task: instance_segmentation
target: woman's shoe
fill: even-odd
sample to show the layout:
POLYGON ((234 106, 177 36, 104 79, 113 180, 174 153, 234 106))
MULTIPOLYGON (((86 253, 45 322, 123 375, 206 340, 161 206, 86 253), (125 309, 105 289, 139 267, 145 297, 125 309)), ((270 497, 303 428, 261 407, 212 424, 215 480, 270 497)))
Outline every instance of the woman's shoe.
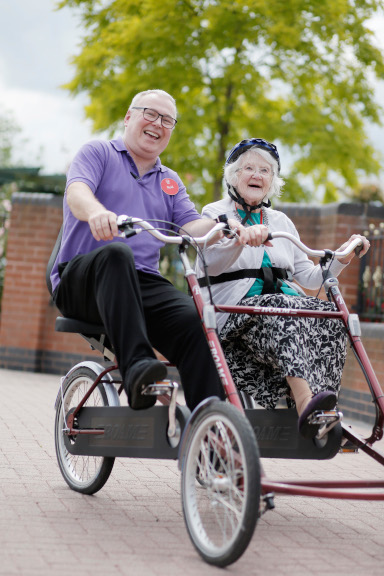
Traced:
POLYGON ((300 416, 298 422, 298 430, 301 435, 306 438, 311 438, 315 437, 320 427, 320 424, 312 424, 309 422, 309 418, 315 411, 330 410, 335 408, 337 402, 337 398, 334 392, 329 391, 325 391, 319 393, 312 398, 300 416))

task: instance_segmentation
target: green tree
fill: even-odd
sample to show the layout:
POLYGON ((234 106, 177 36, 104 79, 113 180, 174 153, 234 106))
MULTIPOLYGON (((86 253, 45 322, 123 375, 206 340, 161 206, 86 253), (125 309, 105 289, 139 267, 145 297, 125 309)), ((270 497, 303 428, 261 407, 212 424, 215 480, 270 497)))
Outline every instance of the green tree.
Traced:
POLYGON ((383 0, 64 0, 58 6, 76 8, 86 31, 79 54, 72 59, 77 73, 66 87, 73 93, 86 92, 90 100, 85 113, 92 119, 95 130, 122 128, 122 117, 135 92, 151 88, 162 88, 176 97, 180 123, 162 160, 180 173, 199 205, 221 197, 222 169, 226 153, 238 141, 245 137, 261 137, 278 143, 283 149, 283 176, 288 177, 285 200, 303 198, 308 193, 298 185, 301 175, 309 176, 316 186, 323 185, 329 192, 335 179, 349 187, 355 187, 360 173, 378 173, 380 161, 365 132, 365 121, 379 123, 381 110, 374 99, 373 80, 384 77, 383 54, 376 45, 366 21, 384 8, 383 0), (286 167, 288 155, 291 163, 289 174, 286 167))
POLYGON ((349 194, 349 198, 354 202, 366 203, 377 202, 384 203, 384 191, 378 184, 374 183, 364 182, 366 183, 360 183, 357 188, 351 190, 349 194))
POLYGON ((12 153, 13 147, 12 145, 15 135, 20 132, 20 128, 21 127, 17 126, 10 113, 0 115, 0 168, 2 168, 10 166, 12 161, 12 153))
POLYGON ((6 252, 9 221, 11 206, 10 198, 12 192, 12 188, 11 184, 5 182, 1 176, 1 168, 7 168, 11 165, 13 148, 12 144, 15 133, 20 132, 20 128, 17 126, 10 113, 3 113, 0 117, 0 305, 2 294, 5 268, 6 264, 6 252))

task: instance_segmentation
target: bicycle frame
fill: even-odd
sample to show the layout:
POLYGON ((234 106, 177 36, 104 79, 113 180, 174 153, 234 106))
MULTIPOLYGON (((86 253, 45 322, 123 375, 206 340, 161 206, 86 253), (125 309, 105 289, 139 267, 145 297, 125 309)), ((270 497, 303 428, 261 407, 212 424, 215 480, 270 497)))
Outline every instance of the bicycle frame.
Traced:
MULTIPOLYGON (((359 324, 357 315, 349 313, 338 286, 338 280, 325 274, 324 285, 329 300, 335 304, 336 310, 326 311, 277 308, 250 306, 225 306, 207 303, 203 297, 196 273, 191 264, 187 252, 188 247, 195 242, 188 236, 177 237, 167 236, 160 233, 149 224, 139 219, 121 216, 118 223, 127 238, 145 229, 164 242, 179 245, 179 253, 187 283, 203 327, 211 353, 219 374, 227 398, 246 418, 247 416, 224 355, 216 327, 216 312, 237 313, 255 315, 308 317, 338 320, 342 322, 352 348, 367 381, 376 409, 376 418, 370 437, 364 438, 349 427, 342 424, 342 433, 344 438, 384 466, 384 455, 372 445, 383 437, 384 417, 384 395, 360 338, 359 324), (137 230, 132 228, 136 224, 142 227, 137 230)), ((332 498, 347 498, 365 500, 384 500, 384 481, 331 481, 317 482, 295 481, 282 483, 268 480, 262 470, 261 475, 261 490, 268 508, 269 492, 332 498), (381 488, 379 492, 371 492, 375 488, 381 488)), ((109 372, 118 367, 112 366, 99 374, 87 394, 67 417, 66 424, 67 433, 74 436, 78 434, 91 436, 96 433, 87 426, 81 430, 74 427, 74 421, 92 392, 109 372)), ((217 224, 210 234, 194 241, 203 244, 215 233, 223 228, 223 224, 217 224)), ((94 339, 84 336, 93 346, 105 355, 104 344, 99 345, 94 339)), ((165 405, 169 404, 169 397, 165 395, 158 398, 165 405)), ((303 245, 309 255, 319 256, 319 252, 312 251, 303 245)), ((322 251, 321 256, 326 260, 330 251, 322 251)), ((345 252, 336 252, 337 257, 345 256, 345 252)), ((98 430, 97 435, 103 436, 104 431, 98 430)), ((179 459, 182 452, 182 445, 179 451, 179 459)), ((154 453, 149 457, 160 457, 154 453)), ((120 384, 119 394, 123 391, 120 384)), ((357 247, 356 242, 351 249, 357 247)), ((291 240, 300 244, 298 240, 291 240)))
MULTIPOLYGON (((351 315, 348 310, 338 286, 338 279, 331 277, 326 279, 324 285, 328 297, 336 306, 336 311, 311 311, 307 310, 260 307, 212 305, 205 302, 197 278, 186 253, 187 246, 184 242, 179 249, 180 257, 184 267, 185 277, 202 323, 210 349, 226 394, 229 401, 245 414, 244 409, 224 356, 216 329, 215 313, 220 312, 255 315, 277 316, 276 315, 319 318, 336 319, 342 322, 352 348, 365 376, 376 407, 376 419, 370 437, 366 439, 342 424, 344 437, 378 462, 384 466, 384 455, 371 445, 383 437, 384 411, 384 395, 368 357, 361 340, 359 332, 353 325, 352 320, 356 320, 356 315, 351 315)), ((269 481, 262 472, 261 484, 263 495, 271 492, 295 495, 302 495, 332 498, 342 498, 384 500, 384 492, 377 492, 361 493, 356 490, 363 489, 384 488, 384 481, 304 482, 287 482, 283 483, 269 481)))

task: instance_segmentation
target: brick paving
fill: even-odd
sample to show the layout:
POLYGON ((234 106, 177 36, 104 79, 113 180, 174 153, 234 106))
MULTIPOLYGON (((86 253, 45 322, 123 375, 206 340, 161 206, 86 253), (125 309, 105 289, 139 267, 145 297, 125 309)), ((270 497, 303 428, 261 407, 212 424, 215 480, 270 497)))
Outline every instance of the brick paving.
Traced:
MULTIPOLYGON (((0 418, 0 576, 65 575, 72 572, 78 576, 117 575, 164 576, 202 576, 223 573, 220 569, 206 565, 194 550, 187 534, 181 510, 180 477, 176 462, 159 460, 117 459, 110 480, 95 496, 84 496, 70 490, 62 479, 56 460, 53 437, 54 413, 53 406, 59 383, 58 376, 12 371, 0 370, 1 413, 0 418)), ((384 568, 384 503, 332 500, 298 497, 276 496, 276 509, 267 513, 260 519, 249 547, 239 561, 225 570, 228 575, 323 575, 331 572, 343 576, 382 576, 384 568)), ((384 478, 384 469, 365 454, 338 455, 331 461, 316 462, 310 461, 262 460, 268 476, 272 479, 351 478, 384 478)))

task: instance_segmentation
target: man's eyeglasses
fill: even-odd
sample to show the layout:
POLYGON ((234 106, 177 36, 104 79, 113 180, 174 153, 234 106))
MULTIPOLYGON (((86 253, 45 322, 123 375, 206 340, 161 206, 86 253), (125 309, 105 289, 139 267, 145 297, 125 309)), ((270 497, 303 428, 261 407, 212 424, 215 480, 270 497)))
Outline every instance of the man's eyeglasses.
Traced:
POLYGON ((168 115, 164 115, 159 113, 155 110, 150 108, 144 107, 133 107, 130 109, 134 109, 143 110, 143 118, 151 122, 155 122, 161 116, 161 125, 166 128, 171 129, 177 124, 177 120, 172 117, 168 115))

